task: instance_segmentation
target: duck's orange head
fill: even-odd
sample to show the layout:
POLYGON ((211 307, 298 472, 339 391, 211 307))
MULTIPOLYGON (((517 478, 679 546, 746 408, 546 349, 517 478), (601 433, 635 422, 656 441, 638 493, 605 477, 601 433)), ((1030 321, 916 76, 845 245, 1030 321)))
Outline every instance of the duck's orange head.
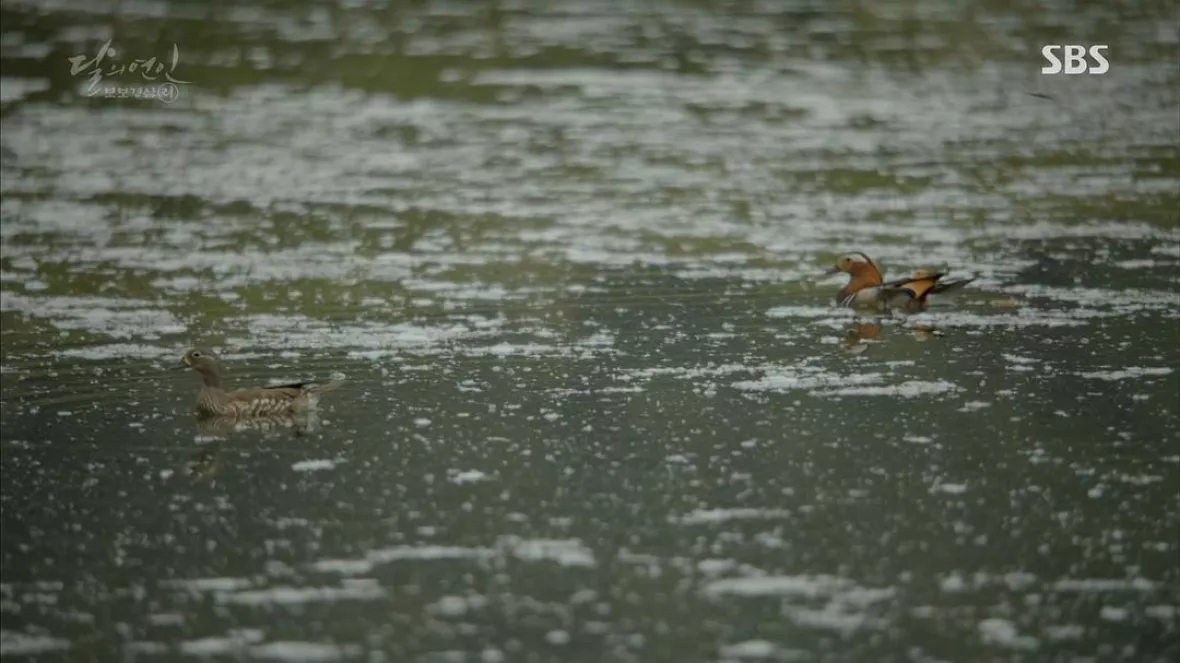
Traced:
POLYGON ((863 286, 882 284, 882 272, 874 260, 862 252, 853 252, 839 258, 833 267, 826 271, 825 276, 841 272, 848 273, 854 281, 863 286))

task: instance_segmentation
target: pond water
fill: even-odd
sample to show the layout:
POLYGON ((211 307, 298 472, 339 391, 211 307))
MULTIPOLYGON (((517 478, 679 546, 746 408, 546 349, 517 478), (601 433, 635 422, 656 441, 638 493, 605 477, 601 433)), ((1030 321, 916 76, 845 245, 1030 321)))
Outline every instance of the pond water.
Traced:
POLYGON ((0 257, 1 653, 12 660, 549 661, 1168 661, 1180 656, 1180 221, 1180 77, 1174 3, 1066 3, 1026 12, 1007 3, 853 2, 271 2, 229 6, 160 1, 4 3, 0 43, 0 257), (198 422, 191 413, 198 377, 172 368, 192 345, 217 349, 237 387, 346 374, 346 388, 324 397, 317 418, 234 426, 198 422), (868 252, 892 275, 927 266, 978 280, 916 316, 862 317, 830 305, 842 279, 820 274, 848 251, 868 252), (92 84, 69 58, 94 59, 109 39, 105 66, 155 57, 178 82, 168 102, 105 95, 146 83, 128 70, 92 84), (1041 76, 1044 43, 1110 44, 1106 75, 1041 76))

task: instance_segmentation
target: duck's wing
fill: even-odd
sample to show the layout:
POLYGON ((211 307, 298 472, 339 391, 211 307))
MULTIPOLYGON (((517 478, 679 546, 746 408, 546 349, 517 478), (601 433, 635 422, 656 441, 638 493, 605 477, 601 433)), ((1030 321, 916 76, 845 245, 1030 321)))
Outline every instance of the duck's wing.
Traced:
POLYGON ((272 403, 292 403, 303 394, 302 384, 294 384, 245 389, 232 392, 227 395, 227 401, 232 404, 237 403, 247 404, 264 401, 272 403))
POLYGON ((976 280, 976 277, 971 278, 947 280, 941 280, 930 290, 930 294, 940 294, 957 290, 976 280))
POLYGON ((892 297, 903 295, 907 296, 911 299, 922 299, 935 292, 940 292, 937 288, 939 281, 945 274, 941 273, 935 273, 920 278, 906 277, 883 283, 880 287, 887 296, 892 297))
POLYGON ((230 399, 248 400, 261 397, 294 399, 305 393, 322 393, 337 389, 345 382, 341 379, 325 382, 317 382, 313 381, 276 385, 269 385, 265 387, 241 390, 229 394, 230 399))

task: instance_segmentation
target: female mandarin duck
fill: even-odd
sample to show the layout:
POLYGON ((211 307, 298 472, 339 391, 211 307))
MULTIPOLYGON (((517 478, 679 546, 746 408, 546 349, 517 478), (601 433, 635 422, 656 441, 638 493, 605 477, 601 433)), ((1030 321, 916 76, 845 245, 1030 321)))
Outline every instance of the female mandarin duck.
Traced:
POLYGON ((214 353, 203 349, 191 349, 183 356, 181 368, 192 368, 202 377, 203 387, 197 396, 196 411, 204 416, 259 417, 302 413, 314 408, 320 394, 336 389, 343 384, 343 380, 335 380, 325 383, 308 382, 255 388, 226 392, 221 385, 221 362, 214 353))
POLYGON ((826 271, 825 276, 845 271, 851 276, 848 282, 835 297, 838 306, 854 308, 873 308, 879 310, 895 307, 910 313, 919 312, 927 306, 929 295, 946 293, 960 288, 975 280, 974 278, 945 281, 941 280, 945 273, 917 269, 911 276, 884 282, 881 269, 875 261, 862 252, 854 252, 840 258, 832 268, 826 271))

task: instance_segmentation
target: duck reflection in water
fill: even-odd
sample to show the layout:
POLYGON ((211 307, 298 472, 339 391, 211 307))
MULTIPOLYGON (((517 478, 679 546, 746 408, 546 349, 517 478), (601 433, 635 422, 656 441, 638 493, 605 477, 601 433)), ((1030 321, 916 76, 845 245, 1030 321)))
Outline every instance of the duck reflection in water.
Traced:
POLYGON ((260 437, 266 439, 289 437, 298 438, 319 430, 321 424, 318 415, 313 411, 296 414, 240 417, 230 416, 211 416, 199 417, 196 422, 199 447, 189 458, 185 466, 188 476, 195 482, 211 481, 219 473, 223 466, 222 444, 234 436, 260 437))
POLYGON ((214 442, 202 446, 191 456, 186 464, 186 470, 189 477, 195 482, 211 481, 219 471, 222 465, 219 442, 214 442))
MULTIPOLYGON (((884 330, 882 325, 878 319, 868 320, 869 321, 857 319, 847 328, 841 344, 845 351, 857 354, 867 351, 870 343, 881 340, 884 330)), ((930 324, 916 324, 908 327, 916 340, 926 342, 939 335, 934 325, 930 324)))
POLYGON ((198 435, 206 437, 225 438, 237 433, 259 433, 265 438, 273 438, 287 436, 300 437, 318 430, 321 426, 318 414, 314 411, 298 413, 266 416, 204 416, 197 419, 198 435))
POLYGON ((842 346, 847 351, 856 353, 865 352, 868 348, 866 341, 877 341, 882 333, 882 325, 876 320, 869 321, 855 320, 847 330, 843 339, 842 346))

